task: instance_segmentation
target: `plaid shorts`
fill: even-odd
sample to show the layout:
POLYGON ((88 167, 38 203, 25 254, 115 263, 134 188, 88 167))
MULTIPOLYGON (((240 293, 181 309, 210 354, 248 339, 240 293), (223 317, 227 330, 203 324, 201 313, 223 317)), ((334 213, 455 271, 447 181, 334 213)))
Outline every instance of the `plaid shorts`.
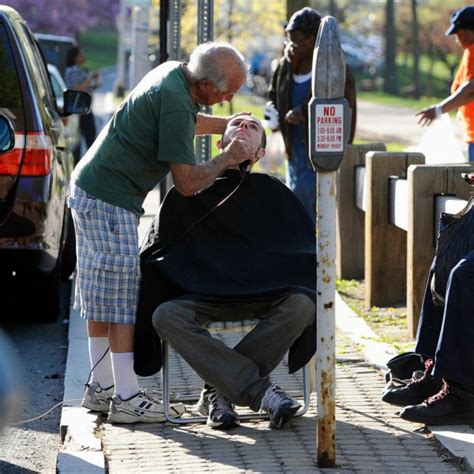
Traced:
POLYGON ((138 231, 138 217, 129 211, 104 202, 89 195, 77 186, 71 185, 68 201, 68 205, 71 209, 76 235, 77 263, 74 309, 80 310, 82 318, 99 322, 134 324, 137 310, 140 275, 138 231))

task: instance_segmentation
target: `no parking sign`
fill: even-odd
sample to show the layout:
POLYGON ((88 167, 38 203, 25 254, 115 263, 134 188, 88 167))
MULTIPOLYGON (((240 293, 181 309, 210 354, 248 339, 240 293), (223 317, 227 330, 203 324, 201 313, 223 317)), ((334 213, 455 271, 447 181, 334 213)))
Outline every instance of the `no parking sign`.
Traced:
POLYGON ((314 169, 324 171, 333 171, 337 170, 343 158, 350 131, 351 115, 351 111, 345 98, 335 99, 312 98, 309 104, 309 145, 312 165, 314 169))

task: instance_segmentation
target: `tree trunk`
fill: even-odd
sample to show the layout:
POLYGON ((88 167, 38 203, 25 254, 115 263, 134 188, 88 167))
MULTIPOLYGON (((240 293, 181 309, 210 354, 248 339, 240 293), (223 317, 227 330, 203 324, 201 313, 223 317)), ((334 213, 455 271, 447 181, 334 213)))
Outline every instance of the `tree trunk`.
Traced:
POLYGON ((396 40, 394 4, 394 0, 386 0, 386 13, 385 36, 386 40, 385 49, 385 62, 384 85, 384 92, 392 94, 398 94, 399 90, 397 77, 395 60, 396 56, 396 40))
POLYGON ((419 27, 417 15, 417 0, 411 0, 412 14, 412 42, 413 64, 413 88, 414 98, 419 99, 420 97, 420 82, 419 59, 420 55, 419 46, 419 27))
POLYGON ((287 0, 287 19, 289 19, 293 13, 305 7, 309 6, 309 0, 287 0))

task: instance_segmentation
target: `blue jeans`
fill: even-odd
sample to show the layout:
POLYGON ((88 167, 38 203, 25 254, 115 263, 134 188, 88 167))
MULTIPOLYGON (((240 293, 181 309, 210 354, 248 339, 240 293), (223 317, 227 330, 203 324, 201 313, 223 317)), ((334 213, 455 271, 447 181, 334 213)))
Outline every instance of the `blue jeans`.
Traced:
POLYGON ((470 162, 474 162, 474 143, 472 142, 468 142, 468 161, 470 162))
POLYGON ((312 168, 307 153, 297 153, 294 148, 292 159, 287 161, 286 178, 286 184, 300 200, 309 213, 314 223, 316 216, 316 173, 312 168))
POLYGON ((433 266, 429 276, 420 317, 415 352, 434 357, 435 363, 433 374, 437 377, 443 378, 466 385, 474 386, 474 298, 474 251, 470 251, 452 270, 449 277, 446 291, 444 308, 434 306, 431 295, 430 283, 433 272, 433 266))

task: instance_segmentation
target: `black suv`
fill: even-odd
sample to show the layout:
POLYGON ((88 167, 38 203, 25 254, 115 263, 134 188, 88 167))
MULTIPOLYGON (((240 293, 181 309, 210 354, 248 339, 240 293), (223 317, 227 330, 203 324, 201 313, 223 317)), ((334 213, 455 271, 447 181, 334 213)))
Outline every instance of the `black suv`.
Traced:
MULTIPOLYGON (((68 278, 75 267, 74 236, 71 217, 65 202, 67 188, 74 163, 64 126, 54 97, 45 62, 36 39, 19 14, 10 7, 0 5, 0 113, 3 125, 7 121, 14 135, 14 146, 0 149, 0 273, 3 295, 11 299, 11 292, 4 290, 12 285, 12 290, 20 288, 14 304, 21 308, 24 302, 33 302, 36 313, 42 315, 43 319, 54 320, 59 313, 60 278, 68 278)), ((87 112, 90 107, 90 96, 84 92, 65 91, 62 115, 87 112)))

